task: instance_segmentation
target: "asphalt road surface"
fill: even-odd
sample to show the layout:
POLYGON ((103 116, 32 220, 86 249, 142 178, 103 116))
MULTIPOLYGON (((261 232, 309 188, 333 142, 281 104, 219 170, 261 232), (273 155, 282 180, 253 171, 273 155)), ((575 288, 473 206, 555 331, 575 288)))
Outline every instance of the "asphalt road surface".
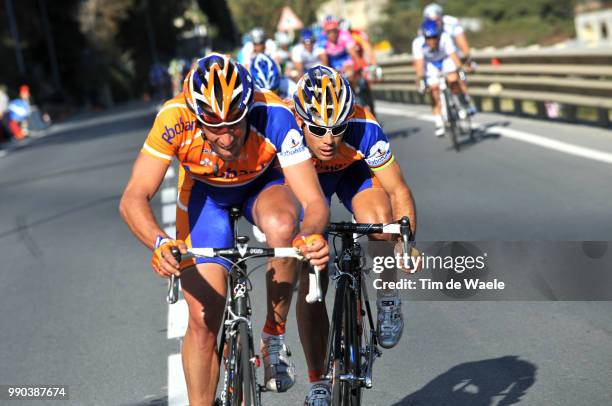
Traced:
MULTIPOLYGON (((69 386, 69 405, 145 405, 186 404, 178 357, 184 318, 180 303, 169 309, 165 301, 165 282, 156 277, 148 266, 150 253, 133 237, 118 215, 117 206, 134 160, 153 120, 156 106, 130 105, 105 114, 80 117, 54 128, 46 137, 6 147, 0 154, 0 385, 50 384, 69 386)), ((448 140, 433 137, 433 124, 425 107, 380 104, 378 114, 417 202, 420 240, 612 240, 612 131, 592 127, 545 122, 483 113, 474 121, 482 125, 477 143, 466 143, 459 154, 451 149, 448 140)), ((386 350, 375 365, 374 388, 365 392, 365 405, 612 405, 612 302, 404 302, 405 337, 394 350, 386 350)), ((300 405, 307 390, 307 374, 292 309, 287 336, 298 371, 298 382, 285 394, 264 394, 265 405, 300 405)), ((171 228, 171 211, 173 179, 170 175, 153 203, 156 214, 171 228)), ((255 329, 261 329, 263 316, 263 272, 255 275, 255 329)), ((334 205, 333 220, 348 219, 345 209, 334 205)), ((6 404, 44 404, 39 401, 13 401, 6 404)))

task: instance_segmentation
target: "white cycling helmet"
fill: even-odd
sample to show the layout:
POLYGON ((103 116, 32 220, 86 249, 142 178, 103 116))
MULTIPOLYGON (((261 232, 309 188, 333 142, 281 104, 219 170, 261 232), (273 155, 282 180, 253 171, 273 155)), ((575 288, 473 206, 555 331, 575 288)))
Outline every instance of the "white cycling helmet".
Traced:
POLYGON ((277 43, 281 46, 286 45, 290 45, 291 41, 288 34, 285 32, 280 31, 275 33, 275 39, 277 43))
POLYGON ((424 9, 423 13, 423 17, 426 19, 433 19, 433 20, 441 18, 443 15, 443 7, 436 3, 429 3, 424 9))
POLYGON ((265 33, 263 29, 264 28, 257 27, 252 30, 250 35, 251 39, 254 44, 261 44, 265 42, 265 33))

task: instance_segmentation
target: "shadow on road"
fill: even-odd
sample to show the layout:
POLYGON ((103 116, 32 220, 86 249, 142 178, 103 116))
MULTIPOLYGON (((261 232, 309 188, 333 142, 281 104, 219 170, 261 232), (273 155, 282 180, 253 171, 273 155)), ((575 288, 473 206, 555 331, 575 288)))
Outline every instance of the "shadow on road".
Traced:
MULTIPOLYGON (((463 136, 459 137, 458 143, 461 151, 472 147, 484 141, 491 140, 496 140, 500 138, 502 134, 495 132, 494 127, 506 127, 510 125, 510 121, 505 121, 501 122, 494 122, 482 124, 477 127, 473 129, 474 140, 467 136, 463 136)), ((452 146, 449 146, 448 149, 453 150, 452 146)))
POLYGON ((385 135, 386 134, 388 139, 399 138, 406 138, 421 131, 421 129, 417 127, 410 127, 408 128, 404 128, 396 130, 389 131, 385 131, 385 135))
POLYGON ((477 361, 460 364, 435 378, 421 389, 409 395, 393 406, 489 406, 493 405, 504 406, 520 403, 522 397, 534 383, 537 367, 528 361, 518 359, 518 356, 505 356, 500 358, 477 361))
POLYGON ((149 399, 144 400, 140 402, 121 405, 124 406, 167 406, 168 404, 168 398, 169 397, 165 396, 164 397, 149 399))

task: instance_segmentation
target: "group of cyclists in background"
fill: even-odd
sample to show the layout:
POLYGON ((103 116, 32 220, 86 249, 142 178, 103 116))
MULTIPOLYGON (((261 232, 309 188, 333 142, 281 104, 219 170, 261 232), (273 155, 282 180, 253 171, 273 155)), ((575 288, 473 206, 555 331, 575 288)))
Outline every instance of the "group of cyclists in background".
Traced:
MULTIPOLYGON (((288 36, 277 34, 274 42, 261 28, 252 29, 236 61, 226 55, 211 53, 192 63, 176 95, 162 106, 143 146, 121 200, 120 212, 134 234, 153 251, 151 266, 161 277, 180 276, 190 315, 182 351, 190 405, 213 404, 219 373, 218 357, 215 348, 226 291, 227 262, 211 258, 180 265, 170 252, 175 248, 186 254, 188 247, 226 248, 232 244, 229 208, 240 205, 245 217, 262 231, 270 247, 295 246, 316 266, 323 267, 322 275, 327 279, 328 243, 324 236, 332 197, 335 193, 357 222, 387 224, 408 216, 412 232, 417 232, 413 197, 385 134, 375 116, 367 95, 372 72, 376 72, 376 58, 365 33, 351 28, 348 22, 327 16, 320 27, 303 29, 293 49, 288 36), (159 187, 173 158, 180 162, 176 236, 169 236, 156 222, 149 203, 159 187)), ((441 6, 434 4, 425 7, 423 24, 413 46, 418 85, 432 90, 435 114, 439 113, 435 95, 437 74, 444 73, 470 114, 474 112, 458 69, 470 63, 469 48, 457 20, 443 14, 441 6)), ((266 389, 279 392, 287 391, 295 383, 295 369, 285 342, 286 322, 293 292, 300 268, 294 260, 269 260, 267 279, 267 313, 261 341, 266 389)), ((307 304, 299 294, 297 319, 311 386, 304 402, 308 406, 331 405, 330 381, 326 380, 324 360, 329 320, 324 302, 307 304)), ((404 325, 400 298, 394 289, 377 291, 377 334, 380 345, 390 349, 399 343, 404 325)), ((394 241, 392 235, 380 234, 371 236, 373 240, 394 241)), ((387 270, 382 279, 396 280, 396 270, 387 270)), ((399 250, 392 243, 389 257, 399 250)))

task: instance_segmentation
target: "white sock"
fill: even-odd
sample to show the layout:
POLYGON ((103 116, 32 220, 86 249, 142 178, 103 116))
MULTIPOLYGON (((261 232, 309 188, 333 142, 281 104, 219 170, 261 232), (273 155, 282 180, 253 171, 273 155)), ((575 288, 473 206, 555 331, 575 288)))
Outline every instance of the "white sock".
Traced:
POLYGON ((328 380, 324 379, 326 380, 321 380, 309 383, 311 384, 311 387, 315 385, 320 384, 328 385, 330 384, 329 380, 328 380))
POLYGON ((444 126, 444 122, 442 116, 440 115, 434 115, 435 123, 436 127, 440 127, 444 126))
POLYGON ((267 339, 271 337, 274 337, 282 339, 280 340, 284 339, 284 335, 273 335, 262 331, 261 335, 262 339, 267 339))

